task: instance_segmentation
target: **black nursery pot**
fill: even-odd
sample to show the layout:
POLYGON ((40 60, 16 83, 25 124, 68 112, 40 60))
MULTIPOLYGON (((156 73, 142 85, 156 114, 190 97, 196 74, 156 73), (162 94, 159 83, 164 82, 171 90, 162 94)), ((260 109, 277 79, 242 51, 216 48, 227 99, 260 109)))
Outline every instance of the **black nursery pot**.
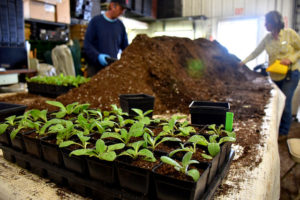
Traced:
POLYGON ((54 164, 58 166, 62 166, 63 165, 63 161, 60 149, 59 149, 58 145, 56 145, 54 141, 56 141, 55 135, 51 135, 49 136, 48 136, 41 138, 41 142, 42 154, 43 158, 50 163, 54 164))
POLYGON ((111 184, 111 185, 116 183, 116 170, 114 164, 114 162, 107 161, 92 157, 86 157, 87 164, 90 177, 95 180, 101 181, 103 183, 111 184))
POLYGON ((5 120, 5 118, 9 117, 10 116, 14 115, 18 116, 19 115, 23 115, 27 106, 23 105, 16 104, 12 104, 8 103, 0 102, 0 120, 1 122, 5 120))
POLYGON ((224 164, 225 166, 225 161, 228 160, 231 149, 231 146, 232 142, 226 142, 222 144, 221 143, 220 157, 218 167, 219 173, 221 169, 222 171, 224 164))
POLYGON ((135 192, 145 195, 147 195, 149 191, 150 182, 151 170, 131 165, 130 163, 133 159, 129 159, 125 161, 124 159, 117 159, 116 164, 118 175, 119 182, 121 187, 129 190, 135 192))
POLYGON ((204 125, 212 124, 221 125, 221 124, 225 125, 226 119, 226 112, 228 112, 230 108, 230 107, 229 103, 225 102, 216 102, 196 101, 192 101, 192 102, 189 106, 189 108, 191 116, 191 124, 204 125))
POLYGON ((31 155, 40 159, 42 159, 42 153, 40 139, 38 138, 28 136, 33 132, 30 132, 23 135, 24 145, 25 143, 26 152, 31 155))
POLYGON ((11 139, 11 144, 13 148, 14 149, 18 151, 21 151, 25 153, 26 152, 25 143, 24 145, 23 135, 21 134, 17 134, 14 139, 11 139))
POLYGON ((87 175, 87 167, 86 160, 84 156, 73 156, 75 155, 69 156, 71 150, 67 148, 61 148, 62 155, 63 161, 65 168, 76 173, 84 175, 87 175))
POLYGON ((197 164, 197 168, 200 168, 204 170, 201 174, 201 175, 198 181, 196 182, 181 180, 169 176, 156 173, 156 170, 164 163, 162 163, 153 169, 154 177, 154 181, 156 192, 156 197, 157 199, 166 200, 196 200, 201 199, 205 191, 207 184, 208 176, 210 172, 210 164, 208 163, 201 163, 197 164))
POLYGON ((0 135, 0 143, 5 146, 11 146, 10 134, 9 136, 10 132, 7 131, 5 132, 4 133, 0 135))
MULTIPOLYGON (((143 112, 150 110, 154 110, 154 102, 155 98, 152 96, 145 94, 123 94, 119 96, 120 100, 120 105, 123 111, 128 113, 130 117, 131 116, 135 116, 137 115, 134 111, 130 110, 133 108, 137 108, 143 110, 143 112)), ((147 116, 152 117, 152 113, 151 113, 147 116)))

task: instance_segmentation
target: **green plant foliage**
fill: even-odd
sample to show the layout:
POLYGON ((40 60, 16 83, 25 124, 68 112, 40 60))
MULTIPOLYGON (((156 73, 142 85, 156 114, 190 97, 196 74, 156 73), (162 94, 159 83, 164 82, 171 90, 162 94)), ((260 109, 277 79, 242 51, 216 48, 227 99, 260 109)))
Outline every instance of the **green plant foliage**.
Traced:
POLYGON ((134 159, 138 159, 140 157, 144 160, 151 162, 155 162, 156 160, 156 159, 153 154, 150 150, 144 148, 140 150, 140 149, 144 144, 146 142, 142 141, 138 141, 131 144, 129 145, 133 148, 128 149, 120 154, 119 156, 128 156, 134 159))
POLYGON ((166 163, 166 164, 174 166, 174 168, 178 171, 187 175, 193 178, 193 179, 196 183, 200 177, 200 174, 198 170, 196 169, 188 169, 191 164, 198 164, 199 162, 195 160, 191 160, 193 152, 187 152, 184 156, 182 160, 181 164, 178 162, 167 156, 163 156, 160 158, 162 162, 166 163))
POLYGON ((144 137, 145 145, 148 148, 152 149, 152 151, 154 151, 158 145, 167 141, 181 142, 182 141, 178 138, 172 137, 165 137, 161 138, 161 135, 159 135, 153 138, 150 134, 146 133, 145 133, 143 137, 144 137))
POLYGON ((7 124, 6 124, 2 123, 4 124, 0 124, 0 134, 1 136, 4 132, 5 134, 5 132, 9 125, 7 124))
POLYGON ((44 84, 68 86, 73 86, 78 87, 78 86, 87 82, 91 79, 90 78, 86 78, 82 76, 65 76, 62 74, 61 74, 57 76, 36 76, 31 78, 27 78, 26 76, 26 81, 35 83, 44 84))
POLYGON ((115 151, 115 150, 119 150, 124 148, 125 145, 123 143, 115 144, 107 146, 103 140, 100 139, 96 141, 96 144, 94 149, 81 149, 75 150, 70 153, 70 157, 72 155, 80 156, 85 155, 92 157, 96 157, 102 160, 110 161, 114 161, 116 159, 117 155, 115 151))
POLYGON ((145 115, 148 115, 153 112, 153 110, 149 110, 145 112, 144 113, 141 109, 133 108, 132 107, 132 111, 133 111, 139 115, 135 117, 134 118, 143 123, 146 125, 149 125, 150 124, 152 120, 148 117, 145 115))
POLYGON ((60 108, 61 109, 57 112, 51 114, 53 115, 57 118, 62 118, 66 116, 67 115, 74 114, 72 113, 77 114, 84 111, 85 110, 91 105, 89 104, 80 104, 77 102, 71 103, 73 104, 67 104, 69 105, 65 106, 60 102, 56 101, 46 101, 47 104, 60 108))
POLYGON ((114 138, 119 140, 126 145, 129 143, 131 137, 139 137, 143 135, 144 131, 144 124, 140 122, 135 122, 130 128, 129 133, 126 129, 122 128, 120 131, 120 134, 115 132, 106 132, 102 134, 101 139, 108 138, 114 138))

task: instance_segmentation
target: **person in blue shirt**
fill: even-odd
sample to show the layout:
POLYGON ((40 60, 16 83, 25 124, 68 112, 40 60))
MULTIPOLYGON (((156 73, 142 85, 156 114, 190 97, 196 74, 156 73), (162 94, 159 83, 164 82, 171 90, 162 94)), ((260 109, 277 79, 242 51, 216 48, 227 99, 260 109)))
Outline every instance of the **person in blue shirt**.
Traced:
POLYGON ((85 36, 84 45, 83 49, 85 53, 88 64, 88 70, 87 68, 88 76, 90 77, 96 74, 100 70, 108 65, 107 58, 116 58, 120 50, 124 50, 128 45, 128 39, 124 24, 117 18, 123 14, 126 9, 126 4, 125 0, 111 0, 108 6, 108 10, 103 14, 95 16, 89 23, 85 36))

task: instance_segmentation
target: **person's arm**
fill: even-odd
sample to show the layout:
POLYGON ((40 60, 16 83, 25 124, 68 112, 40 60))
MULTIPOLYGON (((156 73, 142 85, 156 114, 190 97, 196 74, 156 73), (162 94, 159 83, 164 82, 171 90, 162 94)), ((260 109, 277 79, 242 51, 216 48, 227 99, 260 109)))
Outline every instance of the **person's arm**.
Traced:
POLYGON ((288 59, 292 62, 290 63, 294 63, 298 61, 300 57, 300 38, 299 36, 294 30, 290 29, 291 39, 291 45, 293 46, 294 50, 294 52, 290 54, 287 58, 288 59))
POLYGON ((120 47, 122 51, 129 45, 128 43, 128 39, 125 27, 122 23, 123 28, 122 41, 122 42, 120 47))
POLYGON ((240 63, 245 64, 250 61, 257 57, 265 48, 267 36, 260 42, 260 43, 252 53, 245 59, 240 63))

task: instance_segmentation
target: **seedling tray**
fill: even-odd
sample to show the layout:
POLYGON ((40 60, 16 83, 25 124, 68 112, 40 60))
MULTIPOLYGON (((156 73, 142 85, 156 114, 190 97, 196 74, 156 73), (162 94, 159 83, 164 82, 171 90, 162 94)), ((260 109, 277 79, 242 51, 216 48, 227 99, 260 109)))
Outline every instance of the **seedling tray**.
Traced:
POLYGON ((12 115, 18 115, 16 116, 24 114, 25 110, 28 107, 24 105, 14 104, 7 103, 1 102, 0 102, 0 121, 4 121, 5 119, 6 118, 12 115))
POLYGON ((37 94, 43 96, 50 97, 54 98, 62 94, 66 93, 71 89, 75 87, 73 86, 68 86, 56 85, 44 84, 29 82, 27 82, 27 85, 29 93, 37 94))
POLYGON ((193 101, 189 106, 189 108, 191 116, 191 122, 192 124, 201 125, 214 124, 219 125, 223 124, 225 127, 226 117, 226 112, 228 112, 230 108, 230 107, 229 103, 225 102, 217 102, 197 101, 193 101))
MULTIPOLYGON (((2 145, 0 147, 3 151, 3 155, 5 159, 11 162, 17 162, 18 165, 29 170, 34 173, 38 174, 40 176, 48 178, 61 186, 68 187, 74 192, 84 196, 89 196, 95 199, 101 197, 101 199, 124 199, 128 200, 135 199, 137 200, 142 199, 153 199, 153 196, 146 196, 133 192, 127 191, 116 185, 112 186, 108 186, 104 184, 100 181, 94 180, 88 177, 80 176, 76 173, 55 165, 39 159, 35 157, 2 145)), ((215 177, 211 183, 207 187, 201 199, 202 200, 208 200, 212 198, 216 190, 221 183, 222 179, 226 176, 234 156, 234 152, 235 151, 231 150, 228 157, 226 158, 222 169, 215 177)))
MULTIPOLYGON (((123 111, 128 113, 130 117, 131 116, 136 116, 137 114, 133 111, 130 109, 135 108, 141 109, 144 113, 145 112, 149 110, 153 110, 154 108, 154 102, 155 98, 152 96, 144 94, 123 94, 119 96, 120 100, 120 105, 123 111)), ((152 113, 151 113, 147 116, 152 117, 152 113)))

